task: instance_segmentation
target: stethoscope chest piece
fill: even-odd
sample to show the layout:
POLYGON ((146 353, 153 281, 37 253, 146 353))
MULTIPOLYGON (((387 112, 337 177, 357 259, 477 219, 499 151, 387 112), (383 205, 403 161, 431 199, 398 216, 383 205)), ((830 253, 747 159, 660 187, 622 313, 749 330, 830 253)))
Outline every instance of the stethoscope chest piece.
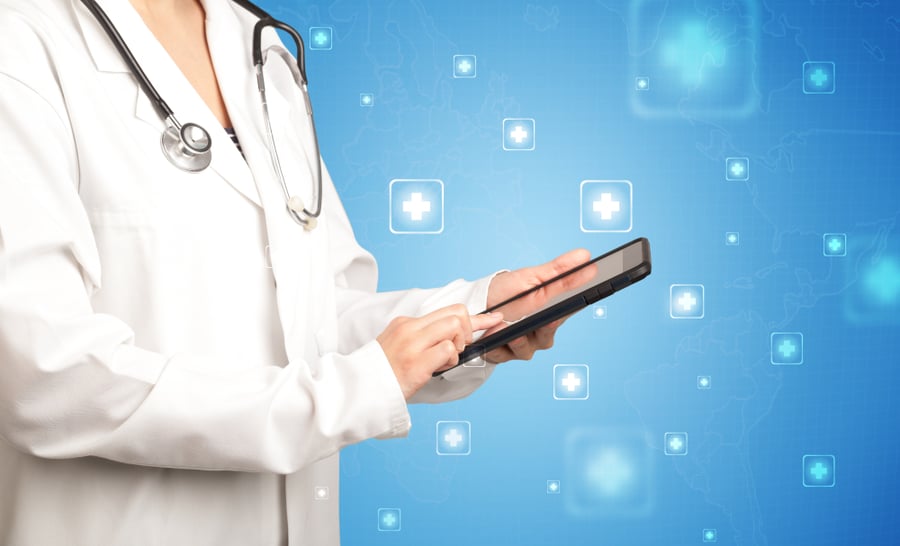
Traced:
POLYGON ((160 142, 164 154, 169 161, 178 168, 188 172, 201 172, 210 165, 212 157, 211 148, 212 142, 209 133, 202 127, 193 123, 186 123, 181 127, 169 120, 166 130, 162 133, 160 142))

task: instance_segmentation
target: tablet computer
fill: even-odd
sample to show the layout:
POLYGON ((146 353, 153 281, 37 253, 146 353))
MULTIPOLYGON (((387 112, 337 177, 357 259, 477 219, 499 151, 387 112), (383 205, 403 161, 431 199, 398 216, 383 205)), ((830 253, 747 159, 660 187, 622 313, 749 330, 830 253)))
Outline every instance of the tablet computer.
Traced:
MULTIPOLYGON (((483 311, 482 313, 499 311, 510 324, 492 333, 484 335, 465 348, 459 355, 458 366, 468 362, 554 321, 572 314, 596 302, 645 278, 651 271, 650 242, 645 238, 638 238, 572 269, 483 311)), ((439 376, 450 369, 432 374, 439 376)))

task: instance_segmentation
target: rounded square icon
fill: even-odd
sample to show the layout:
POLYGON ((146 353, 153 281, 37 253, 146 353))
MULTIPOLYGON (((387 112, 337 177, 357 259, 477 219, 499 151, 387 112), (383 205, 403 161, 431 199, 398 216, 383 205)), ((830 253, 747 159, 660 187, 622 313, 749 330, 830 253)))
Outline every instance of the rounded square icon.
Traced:
POLYGON ((803 63, 803 92, 806 94, 833 94, 835 91, 835 66, 834 62, 826 61, 808 61, 803 63))
POLYGON ((804 487, 834 487, 835 483, 835 459, 834 455, 803 455, 803 483, 804 487))
POLYGON ((686 455, 688 451, 688 434, 685 432, 666 432, 664 436, 664 451, 666 455, 673 456, 677 456, 686 455))
POLYGON ((589 398, 589 369, 587 365, 577 364, 572 365, 560 364, 556 364, 553 368, 553 397, 557 400, 585 400, 589 398))
POLYGON ((477 59, 476 55, 453 55, 453 78, 475 78, 477 73, 477 59))
POLYGON ((315 500, 328 500, 329 496, 329 488, 326 486, 315 486, 314 489, 313 496, 315 500))
POLYGON ((847 255, 846 245, 847 237, 845 233, 827 233, 823 235, 823 255, 827 257, 843 257, 847 255))
POLYGON ((401 510, 398 508, 378 508, 378 531, 401 531, 401 510))
POLYGON ((632 183, 627 180, 583 180, 580 187, 580 223, 581 231, 587 233, 597 233, 606 232, 613 233, 630 232, 633 224, 633 192, 632 183))
POLYGON ((645 91, 649 90, 650 86, 650 81, 649 77, 643 76, 639 76, 635 78, 635 89, 639 91, 645 91))
POLYGON ((506 118, 502 120, 503 134, 502 143, 504 151, 533 151, 535 148, 535 120, 532 118, 506 118))
POLYGON ((711 389, 712 380, 710 376, 697 376, 697 388, 701 390, 707 390, 711 389))
POLYGON ((561 485, 559 480, 547 480, 547 494, 559 494, 561 489, 561 485))
POLYGON ((750 160, 746 157, 730 157, 726 159, 726 180, 731 181, 747 181, 750 177, 750 160))
POLYGON ((360 93, 360 106, 365 107, 370 107, 374 106, 375 99, 374 94, 370 93, 360 93))
POLYGON ((740 232, 726 232, 725 237, 725 242, 727 246, 738 246, 740 243, 740 232))
POLYGON ((798 332, 773 332, 770 337, 771 351, 771 363, 774 365, 798 365, 803 364, 803 334, 798 332))
POLYGON ((442 180, 430 179, 393 179, 389 185, 389 222, 391 234, 439 234, 443 231, 444 187, 442 180))
POLYGON ((312 50, 331 50, 333 43, 333 31, 332 27, 309 27, 309 48, 312 50))
POLYGON ((436 424, 436 453, 439 455, 469 455, 471 452, 471 425, 469 421, 438 421, 436 424))
POLYGON ((670 287, 670 317, 674 319, 702 319, 705 315, 705 289, 703 284, 672 284, 670 287))
POLYGON ((702 529, 702 542, 708 543, 717 542, 717 529, 702 529))

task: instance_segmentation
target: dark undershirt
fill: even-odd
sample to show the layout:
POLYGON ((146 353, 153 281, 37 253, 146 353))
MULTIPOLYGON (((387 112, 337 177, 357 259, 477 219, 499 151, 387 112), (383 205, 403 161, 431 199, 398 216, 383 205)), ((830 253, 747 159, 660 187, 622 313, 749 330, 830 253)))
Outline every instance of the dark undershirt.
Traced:
POLYGON ((239 141, 234 129, 229 127, 230 128, 225 128, 226 133, 227 133, 239 151, 243 156, 243 152, 239 141))

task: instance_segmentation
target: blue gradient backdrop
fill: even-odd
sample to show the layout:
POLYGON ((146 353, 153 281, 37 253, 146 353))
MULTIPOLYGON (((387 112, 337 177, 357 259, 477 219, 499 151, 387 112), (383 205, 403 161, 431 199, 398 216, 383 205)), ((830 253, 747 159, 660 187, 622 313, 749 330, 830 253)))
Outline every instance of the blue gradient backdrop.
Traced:
POLYGON ((599 253, 640 235, 653 245, 654 273, 647 280, 606 301, 607 318, 578 314, 558 333, 556 347, 527 363, 503 364, 483 388, 459 403, 415 407, 409 439, 368 442, 343 450, 341 497, 343 542, 348 546, 389 544, 642 545, 703 543, 703 529, 714 529, 718 544, 896 544, 898 507, 900 276, 900 152, 900 4, 883 0, 555 1, 267 1, 262 6, 306 33, 310 26, 334 27, 332 51, 308 51, 310 86, 324 156, 362 244, 379 258, 381 290, 434 285, 541 262, 578 245, 599 253), (391 179, 441 179, 444 184, 444 231, 438 235, 394 235, 388 228, 388 190, 391 179), (582 233, 579 224, 579 185, 587 180, 631 180, 635 196, 631 233, 582 233), (556 363, 590 365, 590 399, 559 402, 552 397, 552 367, 556 363), (471 421, 471 455, 444 458, 435 454, 436 421, 471 421), (700 320, 673 320, 669 315, 670 284, 703 284, 706 314, 700 320), (805 340, 802 366, 772 366, 769 343, 771 332, 802 332, 805 340), (504 153, 501 126, 503 118, 535 118, 536 150, 504 153), (802 459, 806 455, 835 455, 835 487, 804 488, 802 459), (834 94, 804 94, 803 62, 834 62, 834 94), (662 437, 672 431, 689 433, 689 453, 666 457, 662 437), (453 79, 452 57, 477 55, 477 78, 453 79), (846 257, 823 256, 824 233, 847 233, 846 257), (401 508, 400 532, 377 531, 378 508, 401 508), (726 181, 727 157, 749 157, 750 180, 726 181), (725 232, 740 232, 739 245, 726 245, 725 232), (699 375, 712 377, 711 389, 697 389, 699 375), (360 93, 373 93, 374 106, 360 106, 360 93), (560 480, 560 494, 548 494, 547 480, 560 480), (649 78, 649 90, 636 89, 637 77, 649 78))

